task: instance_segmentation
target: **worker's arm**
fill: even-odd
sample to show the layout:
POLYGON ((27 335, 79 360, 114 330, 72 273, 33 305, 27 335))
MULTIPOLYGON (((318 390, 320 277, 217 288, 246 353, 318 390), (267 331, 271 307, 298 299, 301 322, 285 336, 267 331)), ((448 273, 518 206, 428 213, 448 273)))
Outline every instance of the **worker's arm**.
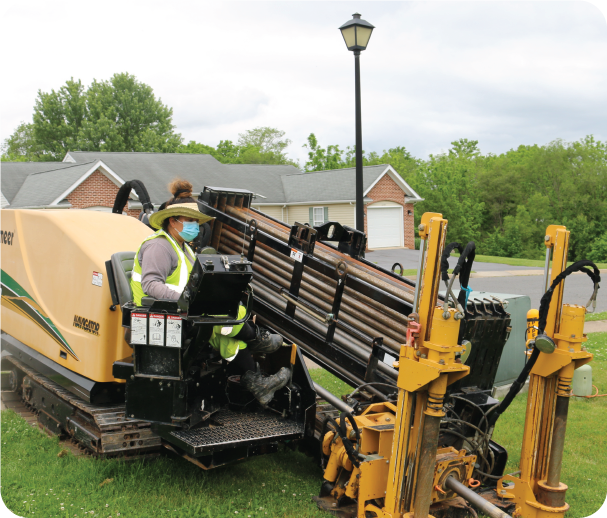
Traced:
POLYGON ((165 239, 157 238, 144 243, 140 251, 139 260, 142 270, 142 278, 141 282, 142 288, 145 294, 156 299, 168 299, 175 300, 179 299, 180 294, 169 288, 164 284, 169 275, 177 268, 177 256, 169 243, 165 239))

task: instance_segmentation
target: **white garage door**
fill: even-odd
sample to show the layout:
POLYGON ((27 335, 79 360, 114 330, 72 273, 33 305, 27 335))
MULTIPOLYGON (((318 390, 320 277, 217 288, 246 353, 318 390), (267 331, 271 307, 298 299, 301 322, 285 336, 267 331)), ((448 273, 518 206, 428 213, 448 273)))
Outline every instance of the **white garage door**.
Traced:
POLYGON ((369 207, 367 211, 368 225, 368 245, 370 249, 379 248, 403 246, 403 233, 402 226, 403 222, 402 207, 391 207, 371 208, 369 207))

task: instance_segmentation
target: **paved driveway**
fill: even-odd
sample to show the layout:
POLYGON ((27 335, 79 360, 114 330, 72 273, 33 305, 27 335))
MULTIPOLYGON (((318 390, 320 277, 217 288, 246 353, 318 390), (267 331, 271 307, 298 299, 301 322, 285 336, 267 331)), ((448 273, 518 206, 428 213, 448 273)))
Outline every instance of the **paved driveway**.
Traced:
MULTIPOLYGON (((515 266, 500 264, 474 262, 472 269, 476 272, 470 280, 470 287, 477 291, 509 294, 528 295, 531 301, 531 307, 539 308, 540 299, 543 294, 543 268, 522 266, 515 266)), ((368 260, 388 269, 396 262, 401 263, 404 269, 416 269, 418 264, 419 250, 391 249, 368 252, 366 256, 368 260)), ((592 283, 586 274, 575 274, 568 277, 565 282, 564 303, 585 305, 592 294, 592 283)), ((603 273, 604 280, 598 294, 597 303, 597 312, 607 311, 607 273, 603 273)), ((450 258, 450 266, 454 267, 458 258, 450 258)))

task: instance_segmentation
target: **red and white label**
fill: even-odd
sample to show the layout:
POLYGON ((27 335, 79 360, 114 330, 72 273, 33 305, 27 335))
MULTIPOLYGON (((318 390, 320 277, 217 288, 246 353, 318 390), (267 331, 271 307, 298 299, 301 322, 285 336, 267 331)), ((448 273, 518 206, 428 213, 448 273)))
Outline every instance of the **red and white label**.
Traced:
POLYGON ((166 322, 166 346, 171 347, 181 347, 181 340, 183 323, 181 318, 179 316, 169 315, 168 314, 166 322))
POLYGON ((147 314, 143 313, 131 313, 131 344, 147 344, 147 314))
POLYGON ((149 319, 149 334, 148 345, 156 345, 160 346, 165 345, 165 315, 161 314, 150 314, 149 319))
POLYGON ((303 252, 300 251, 295 249, 291 249, 290 257, 295 260, 301 263, 303 259, 303 252))
POLYGON ((103 278, 103 274, 94 271, 92 277, 92 284, 96 286, 100 287, 102 286, 103 278))

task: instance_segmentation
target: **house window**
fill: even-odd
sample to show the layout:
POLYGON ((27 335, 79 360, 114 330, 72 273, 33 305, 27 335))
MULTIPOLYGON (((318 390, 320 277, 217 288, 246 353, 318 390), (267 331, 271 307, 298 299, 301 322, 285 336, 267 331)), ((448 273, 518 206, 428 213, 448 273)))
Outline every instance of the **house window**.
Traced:
POLYGON ((310 222, 313 226, 317 226, 322 225, 328 221, 328 207, 314 207, 310 209, 310 222))

